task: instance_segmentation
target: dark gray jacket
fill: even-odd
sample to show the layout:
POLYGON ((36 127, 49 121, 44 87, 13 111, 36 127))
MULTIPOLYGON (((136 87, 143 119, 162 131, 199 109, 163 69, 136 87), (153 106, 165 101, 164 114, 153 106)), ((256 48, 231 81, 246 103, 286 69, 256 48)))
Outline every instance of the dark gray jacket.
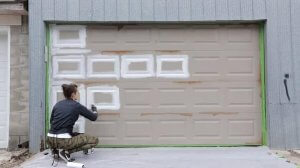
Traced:
POLYGON ((66 99, 56 103, 56 104, 53 108, 50 120, 51 127, 49 133, 56 134, 69 133, 72 135, 73 126, 78 119, 79 115, 81 115, 86 118, 92 121, 93 121, 97 120, 98 114, 91 111, 86 108, 86 107, 75 101, 70 99, 66 99))

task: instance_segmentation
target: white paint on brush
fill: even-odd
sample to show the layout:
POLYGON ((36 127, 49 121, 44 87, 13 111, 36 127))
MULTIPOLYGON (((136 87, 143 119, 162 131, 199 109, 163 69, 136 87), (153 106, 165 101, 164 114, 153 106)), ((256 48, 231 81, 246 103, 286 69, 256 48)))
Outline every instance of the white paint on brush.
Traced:
POLYGON ((93 56, 89 56, 87 60, 87 77, 90 78, 114 78, 119 79, 120 77, 120 63, 119 56, 115 55, 95 55, 93 56), (108 63, 113 63, 114 68, 113 66, 114 71, 110 72, 93 72, 94 63, 99 63, 97 62, 108 63))
POLYGON ((62 79, 81 79, 85 78, 85 57, 82 55, 71 55, 67 56, 53 56, 53 64, 52 62, 53 67, 52 68, 53 78, 62 79), (74 71, 59 71, 59 64, 63 64, 64 63, 73 63, 77 64, 76 70, 74 71))
POLYGON ((187 78, 190 76, 189 71, 188 60, 188 56, 186 55, 160 55, 156 57, 157 65, 157 77, 172 78, 187 78), (181 62, 182 64, 182 69, 174 70, 163 70, 162 67, 164 63, 168 63, 166 62, 181 62))
POLYGON ((145 54, 147 55, 125 55, 121 57, 122 61, 121 66, 121 76, 124 78, 143 78, 152 77, 155 75, 154 70, 154 60, 153 55, 149 54, 145 54), (130 70, 129 68, 130 64, 135 63, 139 63, 141 62, 145 62, 146 64, 146 69, 144 70, 130 70))
POLYGON ((115 86, 94 86, 92 87, 88 87, 87 90, 87 104, 89 108, 93 103, 99 110, 105 109, 108 110, 119 110, 120 108, 120 103, 119 88, 115 86), (108 94, 112 96, 112 102, 106 103, 108 102, 95 102, 94 94, 97 93, 108 94))
POLYGON ((78 25, 53 25, 52 28, 52 38, 53 36, 52 42, 53 42, 52 46, 56 48, 85 48, 86 46, 86 26, 78 25), (66 32, 67 31, 77 31, 78 33, 78 38, 62 39, 61 39, 60 35, 62 31, 66 32))

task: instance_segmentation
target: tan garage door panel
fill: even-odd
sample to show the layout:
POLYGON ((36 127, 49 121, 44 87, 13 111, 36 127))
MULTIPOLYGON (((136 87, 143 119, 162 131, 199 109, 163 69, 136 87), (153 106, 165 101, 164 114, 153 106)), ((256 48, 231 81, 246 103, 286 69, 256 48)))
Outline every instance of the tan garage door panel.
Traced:
MULTIPOLYGON (((111 26, 98 26, 92 25, 87 27, 86 36, 87 34, 86 48, 92 51, 84 57, 97 54, 108 55, 114 55, 114 59, 120 58, 120 65, 107 62, 109 66, 119 66, 118 71, 122 71, 120 78, 101 78, 75 80, 88 88, 94 86, 114 86, 119 89, 120 103, 120 110, 102 110, 99 121, 86 123, 86 132, 100 137, 102 144, 261 144, 261 109, 259 65, 258 25, 223 25, 157 26, 125 26, 121 27, 111 26), (165 72, 181 69, 188 66, 188 71, 178 72, 178 76, 170 76, 166 79, 165 72), (131 75, 129 71, 142 71, 153 77, 138 78, 131 75), (175 61, 165 61, 170 58, 161 55, 184 55, 188 57, 176 57, 175 61), (148 61, 140 62, 134 62, 133 55, 148 61), (128 69, 120 68, 124 63, 128 64, 128 69), (157 68, 161 63, 161 74, 157 68)), ((108 102, 114 100, 114 96, 98 94, 97 99, 108 102)))
POLYGON ((154 78, 122 80, 111 83, 120 87, 121 110, 101 115, 99 122, 87 125, 88 132, 93 133, 102 138, 102 144, 261 144, 261 122, 260 99, 258 32, 258 26, 136 26, 126 26, 120 29, 113 27, 108 28, 94 26, 87 29, 87 46, 94 51, 109 54, 143 54, 148 53, 156 55, 163 54, 181 54, 189 56, 189 71, 191 75, 188 79, 174 79, 154 78))

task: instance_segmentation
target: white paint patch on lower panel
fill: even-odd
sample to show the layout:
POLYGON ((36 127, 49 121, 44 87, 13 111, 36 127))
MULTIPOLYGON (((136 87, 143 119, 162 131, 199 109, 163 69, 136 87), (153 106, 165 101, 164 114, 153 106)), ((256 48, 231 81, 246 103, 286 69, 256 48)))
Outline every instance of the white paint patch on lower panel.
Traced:
MULTIPOLYGON (((52 108, 53 108, 55 104, 61 100, 62 99, 57 99, 59 98, 59 94, 62 95, 63 95, 63 91, 61 86, 53 86, 52 89, 52 108)), ((85 118, 83 116, 79 116, 79 118, 76 122, 73 128, 73 130, 74 132, 83 133, 85 132, 85 118)), ((80 99, 79 101, 82 105, 86 106, 86 92, 85 87, 84 85, 80 85, 79 84, 78 89, 80 95, 80 99)), ((66 83, 64 84, 67 84, 72 83, 70 82, 66 83)))
POLYGON ((147 55, 125 55, 120 58, 122 58, 121 69, 121 76, 124 78, 143 78, 152 77, 155 75, 154 72, 154 60, 153 55, 149 54, 145 54, 147 55), (130 64, 134 64, 132 63, 146 63, 146 69, 144 70, 130 70, 129 68, 130 64))
POLYGON ((87 77, 92 78, 114 78, 119 79, 120 77, 120 63, 119 56, 115 55, 95 55, 93 56, 89 56, 87 60, 87 77), (95 64, 96 63, 112 63, 113 65, 113 71, 109 72, 95 72, 93 71, 95 64))
POLYGON ((186 55, 160 55, 156 57, 157 65, 157 77, 174 78, 187 78, 190 76, 189 71, 188 60, 188 56, 186 55), (162 68, 164 63, 173 63, 175 62, 181 62, 181 65, 182 69, 174 70, 163 70, 163 68, 162 68))
POLYGON ((85 76, 85 59, 83 55, 79 55, 75 56, 73 55, 69 55, 71 56, 54 56, 53 59, 53 68, 52 66, 53 72, 53 78, 64 79, 62 78, 69 79, 83 79, 85 76), (68 66, 68 64, 74 64, 70 67, 71 69, 71 70, 60 70, 60 68, 63 68, 68 66), (64 63, 65 65, 65 66, 63 65, 64 63), (72 69, 73 68, 73 71, 72 69))
POLYGON ((88 87, 87 90, 87 104, 89 108, 93 103, 96 107, 98 108, 96 109, 118 110, 120 109, 120 103, 119 88, 115 86, 95 86, 93 87, 88 87), (112 99, 112 101, 110 102, 95 102, 95 93, 97 93, 111 95, 112 99))

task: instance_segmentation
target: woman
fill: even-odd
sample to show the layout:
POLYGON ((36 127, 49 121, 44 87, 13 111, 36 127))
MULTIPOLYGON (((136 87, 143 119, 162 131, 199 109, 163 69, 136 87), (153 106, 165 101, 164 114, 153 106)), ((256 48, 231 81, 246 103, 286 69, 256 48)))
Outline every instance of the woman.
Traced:
POLYGON ((90 136, 83 134, 79 134, 73 133, 73 127, 79 116, 80 115, 92 121, 96 121, 98 116, 97 109, 93 104, 92 107, 92 111, 88 110, 87 108, 76 101, 79 97, 79 93, 77 89, 77 84, 63 84, 62 86, 63 92, 65 99, 56 103, 53 108, 50 120, 51 127, 49 132, 47 135, 47 142, 49 146, 53 149, 54 154, 58 154, 61 158, 68 162, 73 160, 70 159, 70 154, 79 151, 83 151, 86 155, 88 150, 94 147, 98 144, 98 138, 90 136), (62 149, 61 151, 57 151, 58 149, 62 149))

